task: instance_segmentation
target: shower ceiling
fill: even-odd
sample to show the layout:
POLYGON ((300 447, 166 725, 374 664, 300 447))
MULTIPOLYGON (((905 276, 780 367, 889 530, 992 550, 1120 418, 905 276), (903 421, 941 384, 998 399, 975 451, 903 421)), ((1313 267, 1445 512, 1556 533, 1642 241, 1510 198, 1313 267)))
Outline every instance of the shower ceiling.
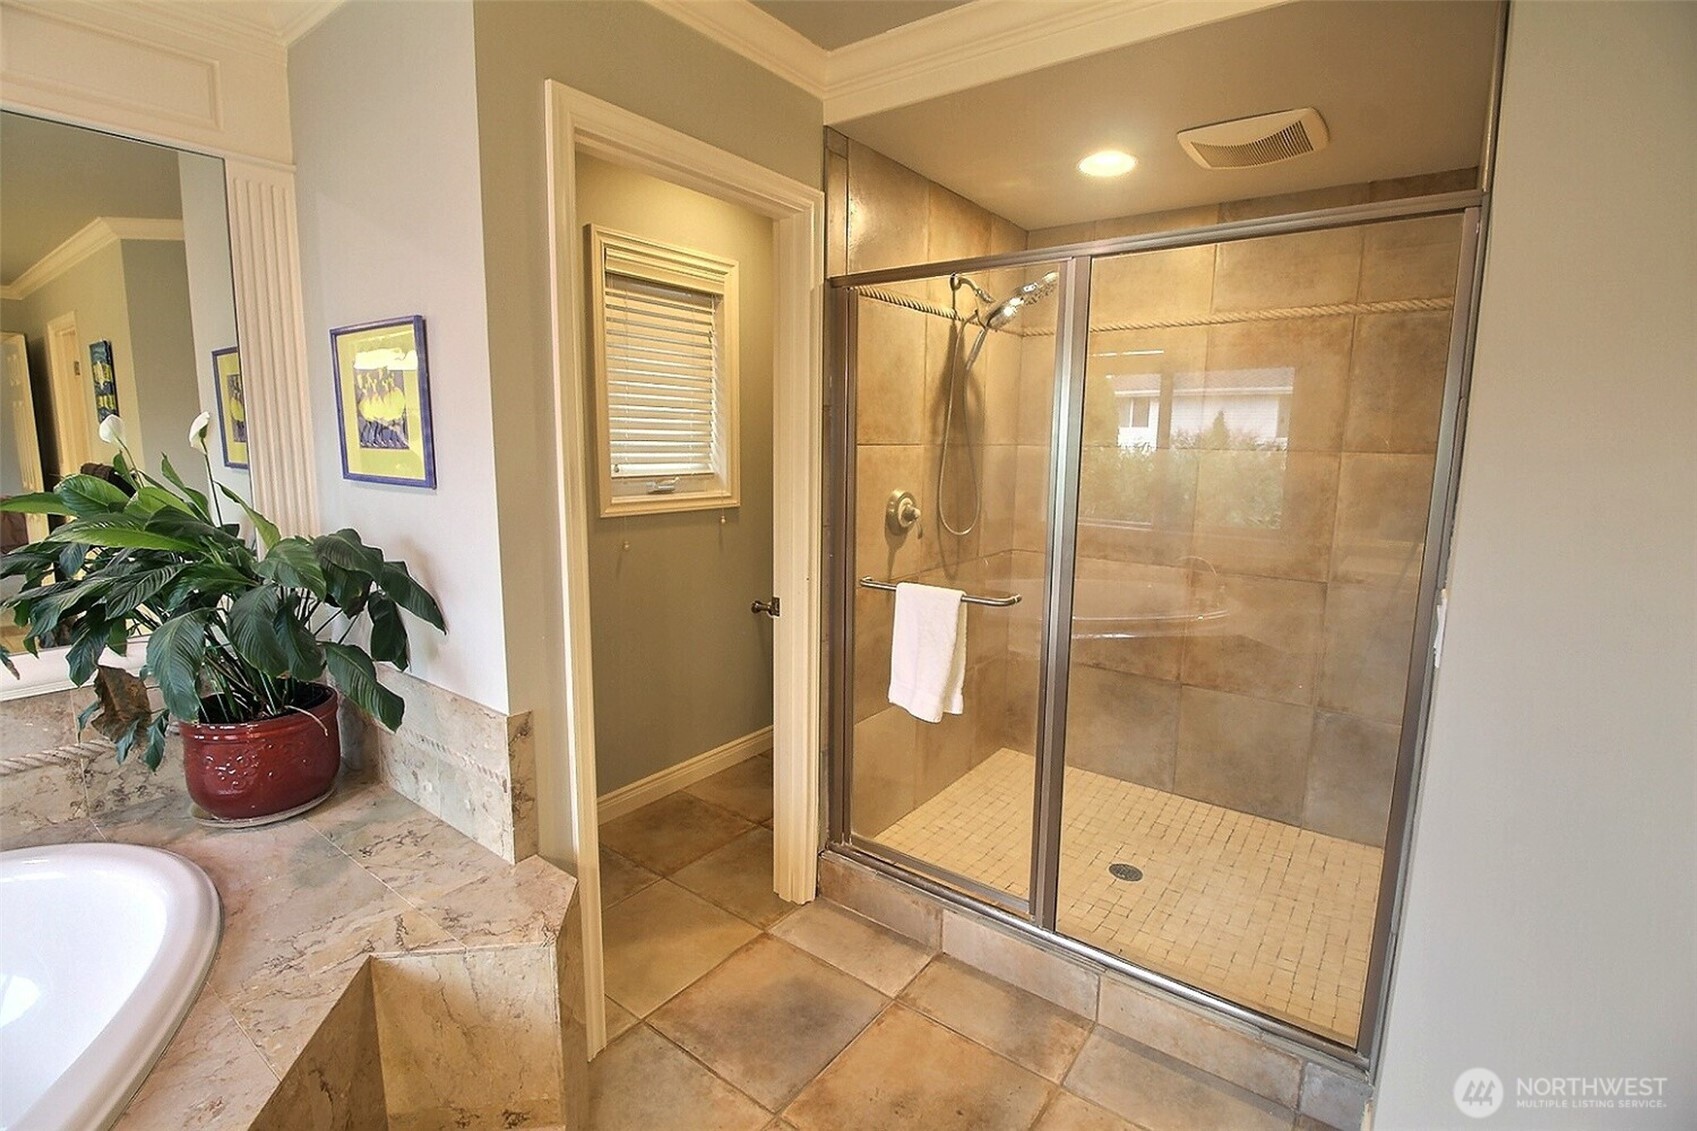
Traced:
POLYGON ((839 124, 840 131, 1029 230, 1100 219, 1474 166, 1483 143, 1499 7, 1494 3, 1302 0, 839 124), (1309 105, 1319 108, 1333 136, 1330 148, 1303 158, 1257 169, 1210 171, 1195 166, 1174 138, 1178 131, 1209 122, 1309 105), (1108 146, 1134 154, 1139 166, 1126 177, 1105 181, 1079 175, 1079 158, 1108 146))

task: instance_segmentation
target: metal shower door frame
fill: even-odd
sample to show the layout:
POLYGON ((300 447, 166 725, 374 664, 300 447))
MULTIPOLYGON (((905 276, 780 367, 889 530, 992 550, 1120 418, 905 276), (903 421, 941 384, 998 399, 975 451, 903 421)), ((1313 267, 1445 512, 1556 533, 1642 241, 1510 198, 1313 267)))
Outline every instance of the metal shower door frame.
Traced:
POLYGON ((1468 190, 988 256, 831 277, 832 313, 828 344, 834 381, 830 425, 835 468, 830 562, 831 642, 829 833, 831 849, 1034 938, 1045 946, 1070 953, 1350 1066, 1366 1069, 1377 1050, 1403 889, 1431 682, 1437 597, 1447 563, 1483 253, 1485 190, 1468 190), (1057 921, 1064 785, 1066 713, 1086 367, 1091 264, 1096 258, 1351 227, 1438 215, 1457 215, 1463 225, 1439 434, 1430 500, 1400 745, 1360 1027, 1355 1046, 1348 1046, 1059 933, 1057 921), (1031 859, 1031 886, 1024 902, 852 832, 854 528, 856 302, 853 288, 1035 264, 1056 264, 1062 272, 1057 324, 1049 479, 1049 508, 1031 859))

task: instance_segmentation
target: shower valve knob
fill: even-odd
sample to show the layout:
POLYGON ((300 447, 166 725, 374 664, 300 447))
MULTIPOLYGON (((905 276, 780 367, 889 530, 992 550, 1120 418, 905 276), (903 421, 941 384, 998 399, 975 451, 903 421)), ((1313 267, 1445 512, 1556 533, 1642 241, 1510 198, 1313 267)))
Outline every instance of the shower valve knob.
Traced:
POLYGON ((921 512, 912 493, 904 490, 896 490, 889 498, 886 509, 886 526, 892 534, 901 535, 913 527, 921 517, 921 512))

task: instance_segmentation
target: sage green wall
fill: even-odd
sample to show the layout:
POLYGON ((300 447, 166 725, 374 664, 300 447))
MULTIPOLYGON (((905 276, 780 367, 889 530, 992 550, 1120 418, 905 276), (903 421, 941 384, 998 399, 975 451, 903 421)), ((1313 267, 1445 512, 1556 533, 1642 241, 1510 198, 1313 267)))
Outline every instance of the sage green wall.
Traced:
POLYGON ((748 210, 582 154, 577 160, 580 220, 732 259, 739 263, 741 506, 734 509, 592 519, 589 545, 598 789, 608 792, 767 726, 772 720, 771 621, 748 612, 751 600, 770 595, 772 582, 772 221, 748 210))
POLYGON ((563 658, 554 464, 552 317, 543 82, 552 78, 813 186, 821 183, 823 110, 820 101, 645 4, 600 0, 479 0, 473 7, 487 317, 496 450, 497 501, 510 711, 534 710, 543 852, 563 861, 569 853, 568 782, 563 779, 565 718, 560 708, 563 658))
MULTIPOLYGON (((136 400, 123 409, 132 432, 139 430, 149 470, 157 471, 162 457, 169 457, 174 467, 198 485, 205 485, 206 460, 188 444, 188 427, 202 409, 199 395, 185 249, 182 241, 131 241, 123 241, 123 272, 129 312, 130 352, 136 400)), ((219 451, 215 437, 208 449, 219 451)))

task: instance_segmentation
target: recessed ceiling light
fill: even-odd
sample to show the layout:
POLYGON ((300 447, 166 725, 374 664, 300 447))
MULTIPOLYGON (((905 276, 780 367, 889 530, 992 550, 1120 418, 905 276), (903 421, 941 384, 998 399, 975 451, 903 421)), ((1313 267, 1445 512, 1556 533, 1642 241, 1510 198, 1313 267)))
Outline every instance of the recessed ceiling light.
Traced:
POLYGON ((1084 174, 1096 177, 1114 177, 1123 175, 1131 171, 1136 165, 1136 158, 1124 151, 1113 149, 1106 149, 1088 155, 1079 162, 1077 167, 1084 174))

